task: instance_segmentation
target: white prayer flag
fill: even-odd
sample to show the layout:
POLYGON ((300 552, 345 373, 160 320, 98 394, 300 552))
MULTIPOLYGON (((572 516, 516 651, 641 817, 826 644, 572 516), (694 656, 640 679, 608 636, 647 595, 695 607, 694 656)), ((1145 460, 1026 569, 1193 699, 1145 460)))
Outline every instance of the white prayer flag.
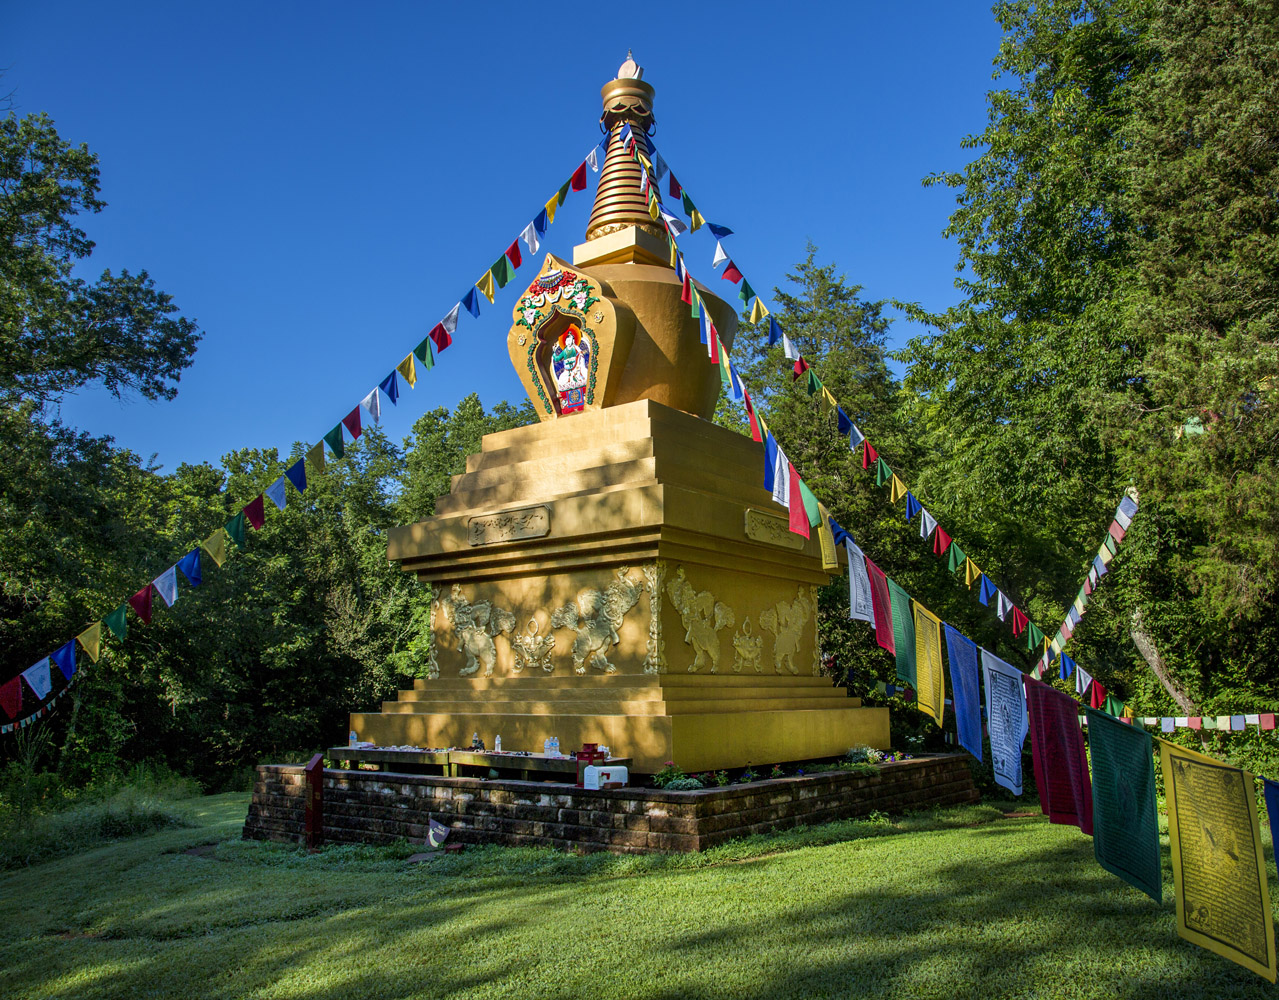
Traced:
POLYGON ((1011 603, 1001 591, 996 591, 996 614, 1000 621, 1005 621, 1007 616, 1013 607, 1011 603))
POLYGON ((1260 719, 1259 714, 1245 714, 1245 725, 1260 725, 1260 719))
MULTIPOLYGON (((599 148, 598 146, 591 150, 586 159, 586 163, 589 165, 593 172, 598 172, 599 168, 598 156, 599 148)), ((536 252, 536 250, 531 250, 531 252, 536 252)))
POLYGON ((852 425, 849 434, 850 446, 850 450, 855 450, 865 439, 864 435, 856 425, 852 425))
POLYGON ((871 587, 864 554, 850 538, 845 540, 849 571, 850 601, 850 618, 867 622, 875 627, 875 620, 871 587))
POLYGON ((264 490, 264 494, 276 505, 279 510, 284 510, 286 505, 285 477, 282 475, 277 480, 264 490))
POLYGON ((1125 531, 1131 526, 1131 518, 1121 509, 1117 509, 1114 518, 1125 531))
POLYGON ((1188 717, 1183 716, 1181 717, 1174 717, 1175 726, 1182 728, 1188 728, 1188 717))
MULTIPOLYGON (((537 254, 540 246, 535 227, 531 221, 521 233, 520 237, 527 245, 529 254, 533 255, 537 254)), ((454 315, 454 322, 456 322, 456 312, 454 315)))
POLYGON ((790 497, 789 493, 790 487, 790 464, 779 444, 777 448, 777 455, 774 468, 773 485, 773 500, 782 506, 789 508, 790 497))
POLYGON ((172 566, 151 582, 153 586, 167 607, 172 607, 178 598, 176 571, 176 566, 172 566))
POLYGON ((782 338, 784 350, 784 355, 788 360, 797 361, 800 357, 799 353, 796 351, 788 336, 783 331, 782 338))
MULTIPOLYGON (((687 231, 687 227, 679 217, 664 206, 660 206, 659 209, 661 216, 666 222, 673 235, 678 237, 687 231)), ((677 272, 682 272, 682 268, 677 268, 677 272)), ((683 275, 680 273, 680 280, 683 281, 683 275)))
POLYGON ((721 264, 730 259, 723 249, 721 243, 717 240, 716 248, 712 264, 713 269, 716 268, 721 264))
POLYGON ((927 540, 931 535, 937 526, 937 520, 925 509, 921 509, 920 534, 921 539, 927 540))
POLYGON ((380 422, 380 403, 379 390, 375 387, 360 403, 368 412, 372 420, 376 423, 380 422))
POLYGON ((993 773, 996 782, 1020 796, 1023 790, 1022 761, 1022 748, 1028 732, 1028 718, 1022 673, 982 648, 982 661, 986 694, 987 722, 991 750, 993 773))
POLYGON ((25 671, 21 675, 36 694, 38 698, 43 699, 50 693, 52 684, 50 670, 50 659, 46 657, 25 671))
POLYGON ((449 335, 452 335, 456 330, 461 302, 455 304, 448 314, 439 323, 449 335))
POLYGON ((1093 680, 1092 676, 1085 670, 1077 664, 1075 674, 1075 685, 1076 693, 1082 697, 1087 694, 1088 688, 1092 684, 1093 680))

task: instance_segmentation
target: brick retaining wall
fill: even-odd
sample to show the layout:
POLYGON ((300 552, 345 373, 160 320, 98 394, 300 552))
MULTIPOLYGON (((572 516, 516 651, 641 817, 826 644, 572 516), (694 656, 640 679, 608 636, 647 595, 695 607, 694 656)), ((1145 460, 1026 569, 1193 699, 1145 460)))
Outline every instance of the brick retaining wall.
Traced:
MULTIPOLYGON (((945 754, 880 765, 877 775, 832 772, 687 792, 639 788, 588 790, 556 783, 438 777, 387 772, 325 770, 324 781, 325 842, 386 844, 402 837, 412 842, 425 842, 428 817, 451 827, 450 841, 637 853, 656 851, 695 851, 748 835, 864 815, 874 810, 891 814, 931 806, 966 804, 980 800, 964 754, 945 754)), ((302 766, 260 765, 243 834, 244 838, 301 842, 304 827, 305 779, 302 766)))

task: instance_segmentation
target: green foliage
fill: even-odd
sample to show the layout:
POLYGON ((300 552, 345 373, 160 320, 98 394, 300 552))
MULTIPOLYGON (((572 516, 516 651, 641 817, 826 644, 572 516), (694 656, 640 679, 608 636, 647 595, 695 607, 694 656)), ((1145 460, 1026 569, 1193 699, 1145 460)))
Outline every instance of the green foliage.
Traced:
POLYGON ((658 788, 666 788, 671 782, 684 779, 688 777, 683 770, 672 762, 666 762, 663 768, 654 775, 652 779, 654 786, 658 788))
POLYGON ((680 791, 699 790, 705 787, 702 781, 697 778, 688 776, 671 779, 661 786, 664 790, 671 791, 680 791))

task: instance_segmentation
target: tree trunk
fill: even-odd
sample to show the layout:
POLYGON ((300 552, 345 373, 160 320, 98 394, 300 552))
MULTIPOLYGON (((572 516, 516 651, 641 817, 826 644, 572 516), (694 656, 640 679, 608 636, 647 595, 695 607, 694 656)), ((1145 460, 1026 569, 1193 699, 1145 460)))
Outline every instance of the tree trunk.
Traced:
POLYGON ((1153 638, 1145 628, 1141 608, 1135 608, 1132 614, 1130 626, 1130 635, 1138 650, 1164 688, 1187 716, 1196 715, 1196 705, 1173 680, 1169 671, 1158 651, 1153 638))

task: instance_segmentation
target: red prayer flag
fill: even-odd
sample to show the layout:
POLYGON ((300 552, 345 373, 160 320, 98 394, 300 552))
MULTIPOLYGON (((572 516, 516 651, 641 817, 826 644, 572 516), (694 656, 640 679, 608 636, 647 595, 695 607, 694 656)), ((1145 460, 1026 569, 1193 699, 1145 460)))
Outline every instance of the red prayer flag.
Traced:
POLYGON ((20 675, 15 677, 0 687, 0 706, 11 719, 19 715, 22 703, 21 680, 20 675))
POLYGON ((869 557, 864 557, 871 586, 872 605, 875 621, 876 637, 879 646, 891 653, 895 653, 895 645, 891 606, 886 576, 869 557))
POLYGON ((951 536, 938 524, 934 534, 934 554, 939 557, 945 556, 953 540, 951 536))
POLYGON ((1117 521, 1113 519, 1108 529, 1111 536, 1117 544, 1123 541, 1126 531, 1117 521))
POLYGON ((451 345, 452 341, 452 337, 445 328, 442 323, 437 323, 435 327, 430 331, 429 336, 436 346, 437 353, 441 352, 451 345))
POLYGON ((1078 826, 1086 834, 1093 834, 1092 793, 1083 739, 1078 721, 1079 705, 1073 698, 1031 677, 1026 677, 1025 683, 1035 778, 1043 813, 1049 816, 1051 822, 1078 826))
POLYGON ((733 262, 729 260, 726 265, 725 269, 721 276, 724 280, 729 280, 733 283, 740 282, 743 277, 742 273, 738 270, 733 262))
POLYGON ((720 359, 718 341, 718 337, 712 327, 708 341, 708 348, 711 364, 720 364, 720 359))
POLYGON ((246 518, 255 530, 260 530, 265 525, 264 504, 263 495, 259 494, 256 498, 243 508, 246 518))
POLYGON ((1269 731, 1275 729, 1275 714, 1271 713, 1264 713, 1259 716, 1260 730, 1269 731))
POLYGON ((353 440, 358 439, 361 433, 361 426, 360 407, 357 405, 351 412, 342 419, 342 422, 350 434, 353 440))
POLYGON ((744 401, 750 423, 752 436, 752 440, 756 442, 762 442, 762 437, 750 394, 744 391, 744 401))
POLYGON ((864 440, 863 457, 863 469, 868 469, 878 461, 878 454, 868 440, 864 440))
POLYGON ((1018 608, 1015 605, 1012 609, 1013 624, 1012 625, 1013 636, 1020 636, 1026 629, 1029 623, 1028 617, 1018 608))
POLYGON ((691 306, 693 301, 692 297, 691 282, 690 277, 686 270, 684 277, 681 295, 681 301, 691 306))
POLYGON ((1089 691, 1090 699, 1090 707, 1101 710, 1105 703, 1108 694, 1107 690, 1101 683, 1094 679, 1089 691))
POLYGON ((573 191, 581 191, 586 188, 587 180, 587 166, 584 160, 571 177, 571 187, 573 191))
POLYGON ((806 538, 810 537, 808 517, 804 506, 799 474, 793 465, 788 462, 789 470, 789 530, 806 538))
POLYGON ((519 240, 518 238, 506 249, 505 254, 515 268, 519 268, 522 262, 521 253, 519 247, 519 240))
POLYGON ((1187 717, 1187 726, 1193 730, 1201 730, 1202 726, 1202 717, 1187 717))
POLYGON ((682 194, 682 188, 672 171, 670 175, 669 189, 670 197, 674 199, 680 198, 682 194))
POLYGON ((152 599, 150 582, 144 588, 128 598, 128 602, 144 623, 150 624, 151 619, 151 609, 152 599))
POLYGON ((810 366, 801 355, 796 361, 793 368, 792 381, 796 381, 807 372, 810 366))

